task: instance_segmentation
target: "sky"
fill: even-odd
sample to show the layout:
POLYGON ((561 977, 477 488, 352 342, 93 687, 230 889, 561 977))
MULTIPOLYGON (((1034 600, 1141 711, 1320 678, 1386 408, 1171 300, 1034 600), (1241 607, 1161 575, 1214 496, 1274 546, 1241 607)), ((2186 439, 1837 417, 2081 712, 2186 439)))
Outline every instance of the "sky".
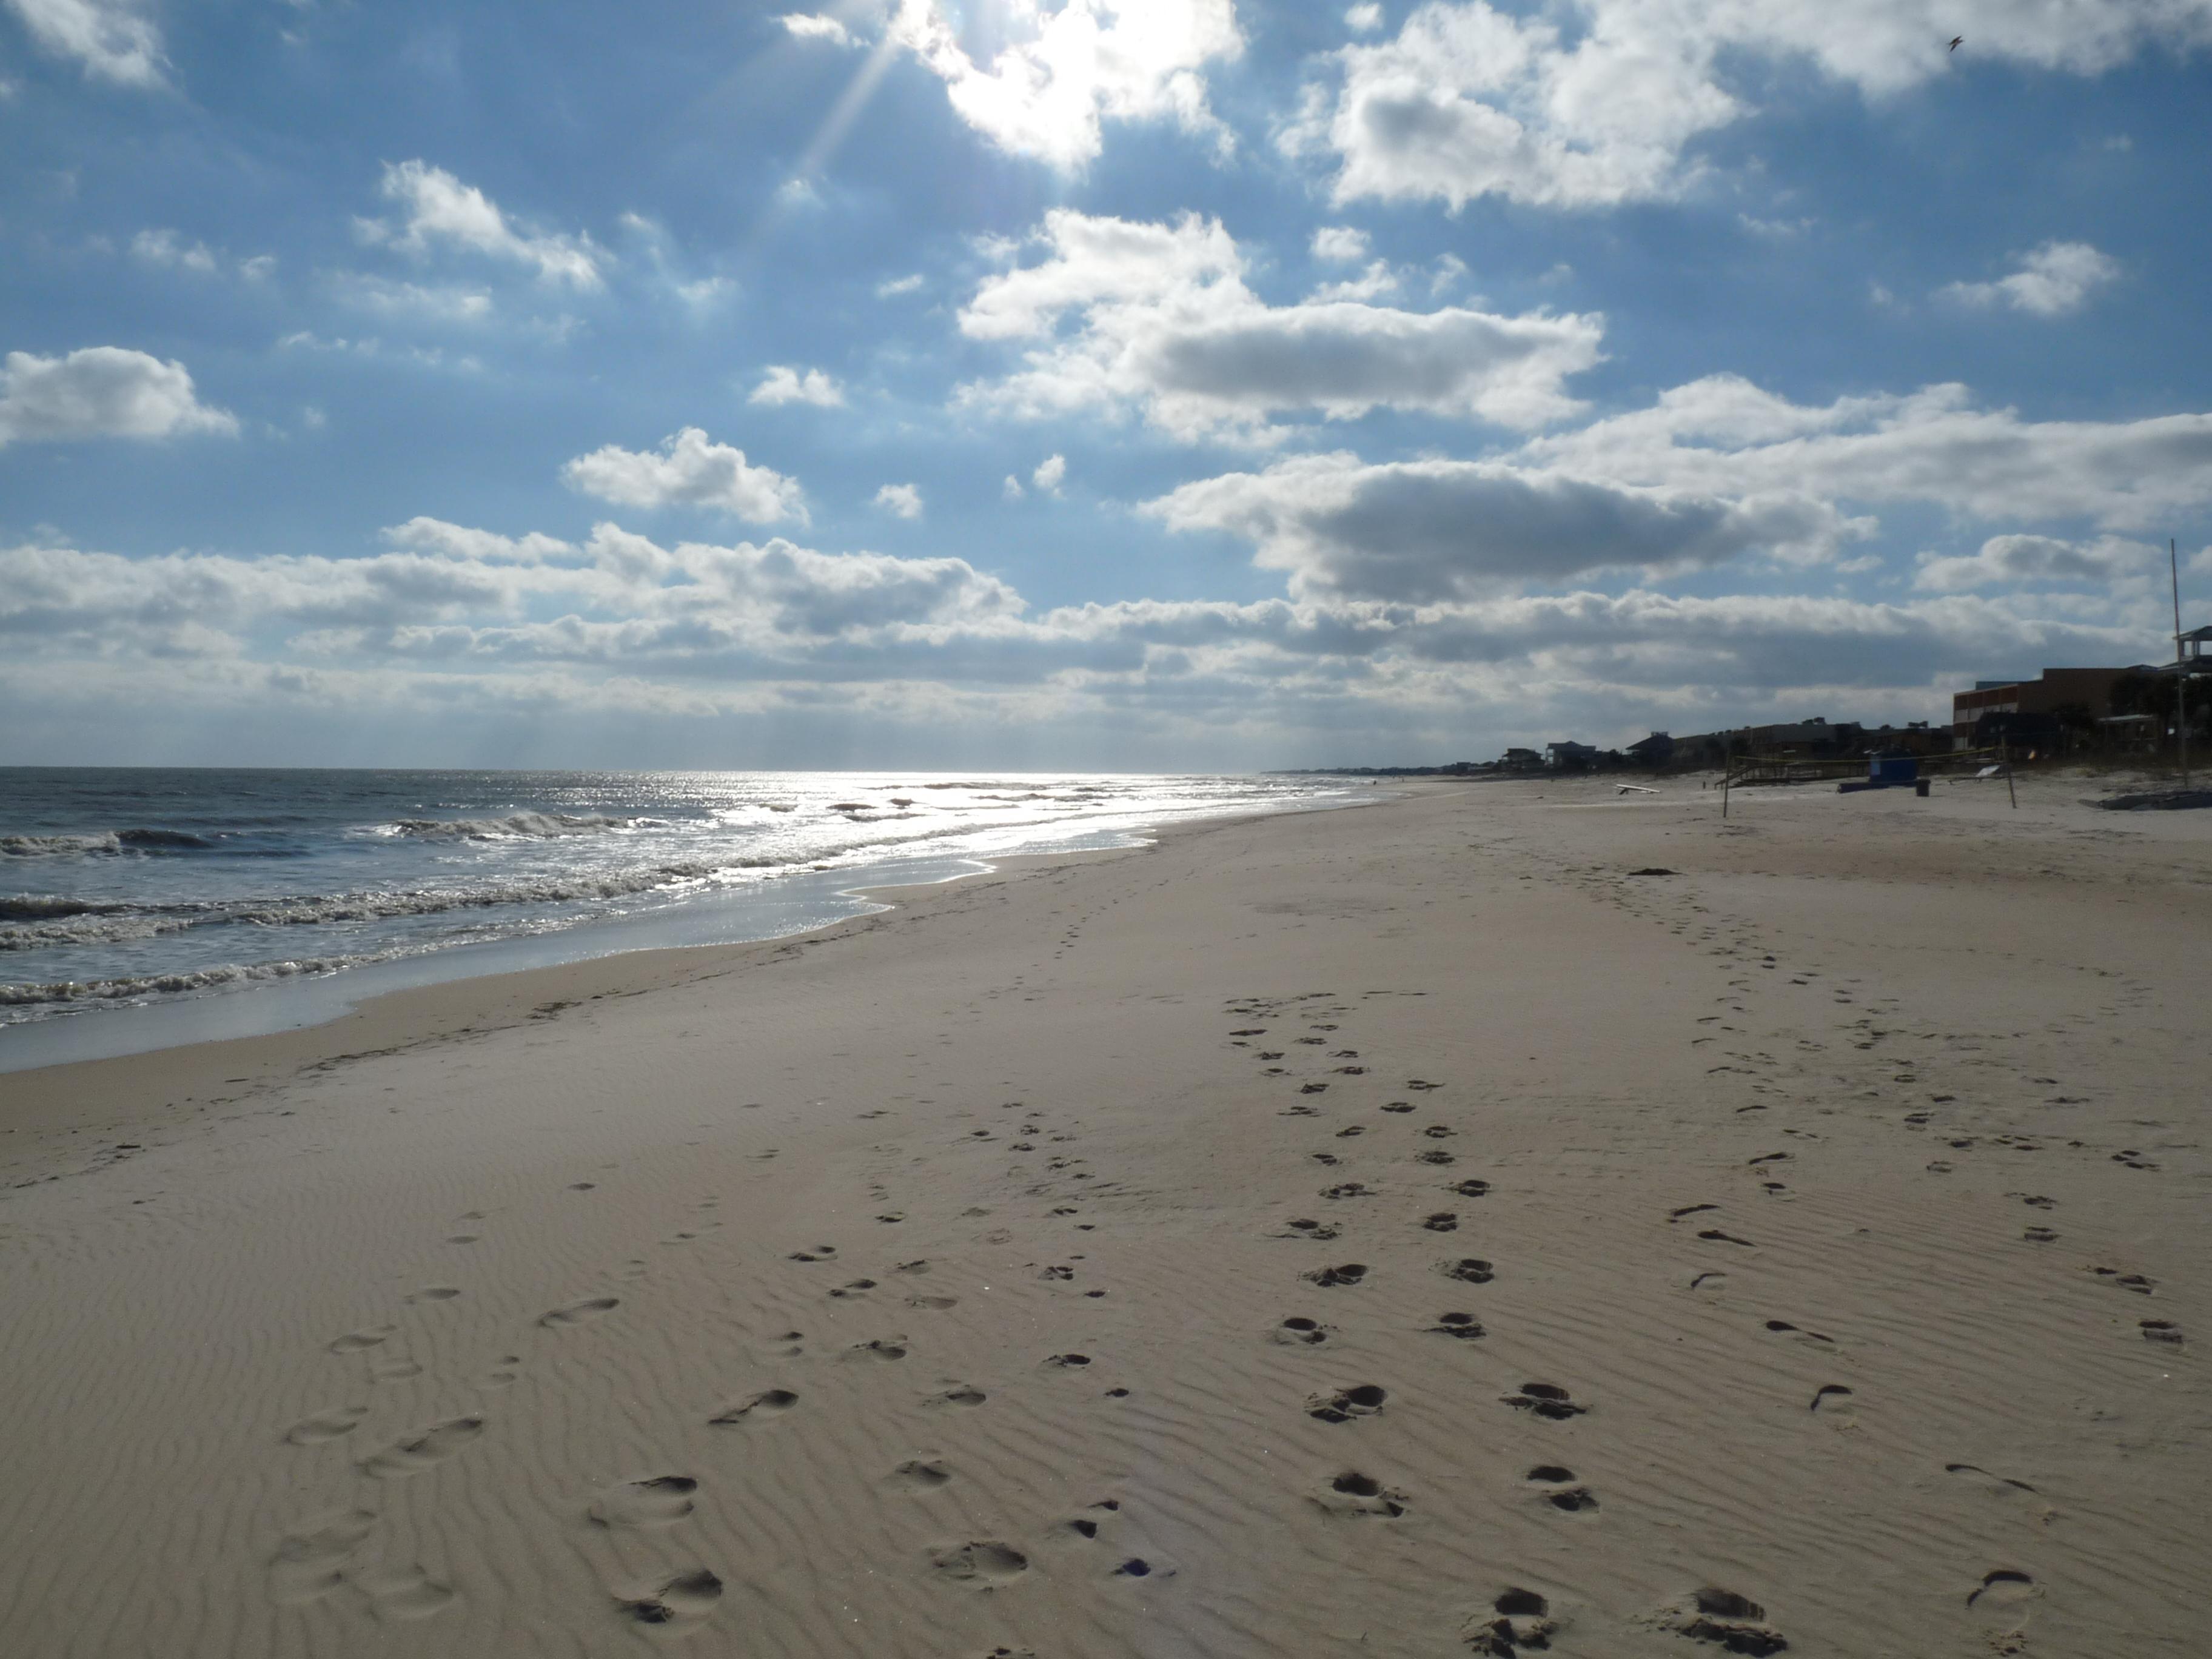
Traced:
POLYGON ((2212 314, 2203 159, 2212 153, 2212 0, 1577 0, 1261 6, 1252 0, 851 0, 827 9, 557 0, 0 0, 0 763, 1224 769, 1486 759, 1507 746, 1808 718, 1948 721, 1950 693, 1982 678, 2171 658, 2167 538, 2179 539, 2185 625, 2212 620, 2212 314))

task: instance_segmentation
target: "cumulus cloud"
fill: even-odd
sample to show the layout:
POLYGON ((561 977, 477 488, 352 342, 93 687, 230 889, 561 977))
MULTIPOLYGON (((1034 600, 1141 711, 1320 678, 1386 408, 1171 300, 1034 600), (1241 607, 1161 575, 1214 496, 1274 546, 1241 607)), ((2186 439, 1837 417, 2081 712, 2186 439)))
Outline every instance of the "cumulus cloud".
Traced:
POLYGON ((875 290, 877 297, 882 299, 895 297, 919 290, 924 284, 924 278, 918 272, 878 283, 875 290))
POLYGON ((6 0, 33 38, 46 52, 76 61, 88 76, 126 87, 151 88, 165 84, 161 33, 136 0, 6 0))
POLYGON ((1953 556, 1923 555, 1915 578, 1916 586, 1939 592, 1954 592, 1990 586, 2082 582, 2109 583, 2161 574, 2165 567, 2165 551, 2147 544, 2107 536, 2086 544, 2033 534, 2005 534, 1987 538, 1974 555, 1953 556))
POLYGON ((749 403, 773 406, 799 403, 822 407, 839 407, 844 403, 842 389, 832 377, 817 368, 801 371, 787 366, 769 366, 762 380, 749 396, 749 403))
POLYGON ((717 508, 749 522, 808 521, 803 493, 797 481, 765 466, 750 465, 741 449, 713 442, 702 429, 690 426, 665 440, 659 453, 632 452, 611 444, 566 463, 562 476, 570 488, 620 504, 652 507, 681 504, 717 508))
POLYGON ((1362 0, 1362 3, 1356 4, 1347 9, 1343 15, 1346 27, 1356 33, 1370 33, 1381 27, 1384 20, 1381 5, 1373 0, 1362 0))
POLYGON ((1948 684, 1994 662, 2137 659, 2158 650, 2157 604, 2134 612, 2071 597, 2061 617, 2015 597, 1935 594, 1900 605, 1785 595, 1677 596, 1638 588, 1419 604, 1370 599, 1138 600, 1030 611, 1012 588, 961 561, 818 552, 787 543, 666 545, 605 524, 579 544, 416 520, 387 533, 387 550, 354 559, 180 554, 134 559, 44 544, 0 550, 0 690, 13 708, 67 708, 267 712, 321 699, 348 715, 419 714, 424 732, 499 706, 702 717, 744 713, 805 721, 842 707, 879 733, 888 721, 927 732, 1016 723, 1033 731, 1082 720, 1136 739, 1128 754, 1231 760, 1258 745, 1292 763, 1351 734, 1350 754, 1383 739, 1431 744, 1522 740, 1542 728, 1632 736, 1644 722, 1692 730, 1814 703, 1918 716, 1942 710, 1948 684))
POLYGON ((529 234, 517 229, 504 213, 480 188, 462 183, 452 173, 418 159, 385 166, 379 191, 402 210, 398 224, 378 220, 356 221, 361 234, 372 242, 385 243, 420 258, 441 245, 533 268, 542 281, 592 291, 604 286, 601 263, 607 256, 585 235, 529 234))
POLYGON ((1678 488, 1722 495, 1801 490, 1824 499, 1865 503, 1923 501, 2001 524, 2086 520, 2112 530, 2141 529, 2212 502, 2212 414, 2187 413, 2116 422, 2023 421, 2015 410, 1976 408, 1966 386, 1938 384, 1911 393, 1844 398, 1826 405, 1796 405, 1735 375, 1713 375, 1668 390, 1650 407, 1529 441, 1515 459, 1523 463, 1636 485, 1678 488))
POLYGON ((11 351, 0 368, 0 447, 17 441, 62 441, 102 437, 156 439, 199 432, 235 434, 239 424, 231 414, 198 401, 190 374, 179 362, 165 362, 137 350, 107 346, 81 349, 58 358, 11 351))
POLYGON ((944 80, 955 112, 1002 149, 1070 169, 1098 155, 1103 121, 1173 118, 1187 131, 1208 136, 1225 149, 1229 135, 1208 109, 1203 66, 1237 57, 1243 48, 1232 0, 1071 0, 1052 10, 1035 0, 1009 0, 995 21, 1010 38, 987 66, 972 58, 939 0, 899 0, 890 35, 944 80))
POLYGON ((844 24, 828 15, 793 14, 782 15, 777 20, 792 37, 801 40, 823 41, 842 48, 858 44, 844 24))
POLYGON ((2118 262, 2087 243, 2052 240, 2036 248, 2026 257, 2021 269, 1991 283, 1953 283, 1941 291, 1960 302, 1978 307, 2004 305, 2042 317, 2053 317, 2080 310, 2093 292, 2117 280, 2122 272, 2118 262))
POLYGON ((1336 52, 1334 84, 1316 83, 1280 140, 1289 152, 1333 155, 1336 198, 1438 198, 1455 206, 1486 194, 1552 206, 1583 207, 1674 195, 1696 174, 1692 142, 1751 112, 1760 83, 1802 67, 1871 98, 1896 94, 1954 68, 1944 46, 1951 33, 1966 34, 1976 53, 2051 71, 2095 74, 2154 46, 2182 51, 2212 40, 2212 0, 2112 0, 2106 4, 2021 7, 2008 0, 1955 0, 1936 27, 1921 0, 1872 0, 1843 8, 1813 0, 1571 0, 1523 15, 1478 1, 1432 0, 1409 14, 1395 39, 1336 52))
POLYGON ((43 648, 142 647, 182 653, 237 652, 246 639, 289 639, 300 653, 480 659, 639 659, 739 650, 771 654, 882 629, 986 624, 1022 611, 1018 593, 958 559, 902 559, 872 553, 824 554, 777 538, 762 544, 659 544, 605 523, 581 546, 538 535, 514 538, 419 518, 386 533, 392 550, 356 558, 180 553, 140 559, 39 544, 0 550, 0 636, 40 641, 43 648), (528 621, 536 610, 557 614, 555 622, 528 621))
POLYGON ((1604 571, 1661 572, 1716 565, 1755 550, 1796 559, 1823 557, 1859 530, 1827 504, 1790 493, 1735 499, 1680 489, 1640 488, 1487 462, 1432 460, 1368 465, 1347 453, 1290 459, 1258 473, 1236 473, 1183 485, 1144 508, 1175 529, 1227 531, 1255 544, 1256 564, 1288 572, 1293 595, 1426 604, 1475 598, 1530 582, 1558 584, 1604 571))
POLYGON ((919 519, 924 511, 924 503, 918 487, 911 483, 885 483, 877 491, 873 500, 875 505, 903 519, 910 520, 919 519))
POLYGON ((1365 232, 1347 227, 1322 227, 1315 231, 1310 247, 1315 258, 1334 263, 1357 263, 1367 258, 1370 252, 1369 238, 1365 232))
POLYGON ((1600 361, 1601 318, 1538 313, 1509 318, 1455 307, 1419 313, 1325 295, 1285 307, 1269 307, 1244 284, 1245 260, 1220 222, 1189 216, 1170 226, 1052 210, 1037 234, 1047 258, 986 278, 958 319, 970 338, 1031 342, 1023 369, 1000 381, 963 386, 962 400, 1033 416, 1096 407, 1137 409, 1157 427, 1186 440, 1215 437, 1266 442, 1283 435, 1268 423, 1277 413, 1314 411, 1331 419, 1356 417, 1376 408, 1407 409, 1522 427, 1537 426, 1578 409, 1562 382, 1600 361))
POLYGON ((1060 493, 1066 475, 1066 465, 1064 456, 1056 453, 1038 465, 1032 473, 1032 483, 1038 490, 1055 495, 1060 493))
POLYGON ((1005 477, 1002 486, 1002 498, 1009 502, 1023 500, 1026 493, 1018 477, 1010 473, 1005 477))

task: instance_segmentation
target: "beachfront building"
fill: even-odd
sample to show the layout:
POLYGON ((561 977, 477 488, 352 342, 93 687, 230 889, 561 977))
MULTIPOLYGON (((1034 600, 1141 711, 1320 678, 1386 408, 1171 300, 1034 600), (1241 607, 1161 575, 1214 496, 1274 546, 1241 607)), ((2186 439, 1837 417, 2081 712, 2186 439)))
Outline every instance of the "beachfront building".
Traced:
POLYGON ((1597 763, 1601 751, 1591 745, 1572 741, 1551 742, 1546 745, 1546 764, 1553 770, 1575 771, 1589 769, 1597 763))
POLYGON ((2038 678, 1979 679, 1972 690, 1954 693, 1951 730, 1960 738, 1972 738, 1988 716, 2007 717, 1996 723, 2006 726, 2051 723, 2054 730, 2070 722, 2088 726, 2111 714, 2130 712, 2113 707, 2113 689, 2130 671, 2121 668, 2045 668, 2038 678), (2022 722, 2022 716, 2042 717, 2022 722))

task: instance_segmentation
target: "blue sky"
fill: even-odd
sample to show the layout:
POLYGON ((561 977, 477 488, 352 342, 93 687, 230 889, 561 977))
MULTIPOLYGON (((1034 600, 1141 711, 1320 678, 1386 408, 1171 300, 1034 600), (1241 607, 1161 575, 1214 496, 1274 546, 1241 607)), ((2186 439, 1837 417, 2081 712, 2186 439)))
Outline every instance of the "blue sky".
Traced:
POLYGON ((1273 8, 1213 0, 769 7, 343 4, 318 0, 0 0, 0 761, 255 763, 1242 767, 1488 756, 1508 744, 1803 716, 1943 719, 1954 685, 2002 672, 2161 658, 2166 537, 2180 538, 2186 589, 2212 593, 2212 438, 2201 158, 2212 152, 2212 0, 2037 3, 1673 0, 1273 8))

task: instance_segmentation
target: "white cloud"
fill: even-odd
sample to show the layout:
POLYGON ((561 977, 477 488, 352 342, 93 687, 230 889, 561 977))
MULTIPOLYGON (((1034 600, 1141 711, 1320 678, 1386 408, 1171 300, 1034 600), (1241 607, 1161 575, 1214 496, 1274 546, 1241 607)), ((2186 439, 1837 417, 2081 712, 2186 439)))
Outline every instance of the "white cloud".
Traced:
POLYGON ((769 366, 763 379, 749 396, 748 402, 773 407, 799 402, 821 407, 841 407, 844 401, 842 390, 833 378, 817 368, 801 372, 788 366, 769 366))
POLYGON ((63 441, 103 437, 157 439, 198 432, 234 434, 239 428, 233 415, 198 402, 190 374, 180 362, 162 361, 137 350, 106 346, 81 349, 59 358, 10 351, 0 370, 0 447, 12 441, 63 441))
POLYGON ((1567 0, 1523 16, 1476 0, 1458 5, 1434 0, 1409 14, 1395 40, 1340 49, 1337 86, 1315 85, 1281 140, 1291 153, 1331 152, 1338 161, 1335 198, 1439 198, 1455 206, 1485 194, 1561 207, 1600 205, 1675 194, 1696 176, 1697 163, 1685 153, 1695 138, 1749 114, 1759 87, 1803 67, 1870 98, 1898 94, 1951 68, 1944 43, 1964 33, 1978 54, 2052 71, 2094 75, 2153 46, 2183 50, 2212 41, 2212 0, 2120 0, 2022 8, 2013 0, 1953 0, 1937 27, 1921 0, 1867 0, 1850 7, 1805 0, 1567 0))
POLYGON ((452 246, 534 268, 541 280, 591 291, 604 286, 600 264, 607 256, 585 235, 530 235, 515 229, 501 210, 479 188, 464 184, 450 173, 417 159, 384 167, 380 193, 399 205, 404 217, 396 228, 380 220, 356 222, 367 240, 386 243, 417 257, 425 257, 434 245, 452 246))
POLYGON ((1024 499, 1025 491, 1019 479, 1015 475, 1009 473, 1004 479, 1002 488, 1002 498, 1010 502, 1024 499))
POLYGON ((130 247, 133 258, 144 264, 159 267, 180 268, 202 274, 214 274, 218 267, 216 257, 204 242, 185 243, 179 233, 173 229, 148 228, 137 233, 130 247))
POLYGON ((210 249, 204 240, 186 241, 179 232, 171 228, 151 228, 137 232, 129 247, 131 257, 140 263, 156 269, 178 269, 204 276, 218 275, 228 263, 237 276, 249 282, 263 282, 273 273, 278 263, 275 256, 264 254, 230 262, 227 254, 210 249))
POLYGON ((1053 10, 1035 0, 1009 0, 994 20, 1009 38, 987 67, 973 59, 937 0, 900 0, 890 34, 945 81, 951 104, 960 117, 1003 149, 1068 169, 1097 156, 1103 119, 1139 120, 1172 117, 1187 131, 1208 136, 1225 149, 1230 137, 1208 109, 1202 68, 1210 62, 1236 58, 1243 49, 1232 0, 1069 0, 1053 10))
POLYGON ((1091 407, 1135 407, 1157 426, 1188 441, 1210 437, 1267 442, 1283 435, 1267 422, 1275 413, 1314 411, 1330 418, 1350 418, 1383 406, 1528 427, 1552 421, 1580 407, 1563 389, 1564 380, 1598 362, 1602 319, 1579 315, 1502 317, 1457 307, 1419 313, 1334 298, 1270 307, 1243 284, 1244 260, 1220 222, 1188 216, 1174 225, 1137 223, 1054 209, 1039 232, 1048 258, 985 279, 959 319, 970 338, 1033 341, 1023 369, 1000 382, 963 386, 962 399, 1035 416, 1091 407))
POLYGON ((1713 375, 1668 391, 1650 407, 1528 441, 1517 461, 1627 483, 1729 495, 1802 490, 1824 499, 1850 502, 1923 501, 2000 524, 2081 520, 2118 531, 2155 526, 2174 513, 2212 505, 2212 414, 2179 414, 2120 422, 2023 421, 2014 410, 1975 409, 1966 387, 1941 384, 1909 394, 1841 398, 1828 405, 1796 405, 1735 375, 1713 375))
POLYGON ((493 308, 491 296, 486 292, 450 286, 426 286, 363 273, 341 272, 331 278, 333 290, 342 301, 390 316, 420 317, 444 322, 476 323, 490 317, 493 308))
POLYGON ((1343 16, 1346 27, 1356 33, 1370 33, 1380 28, 1384 21, 1382 6, 1374 0, 1363 0, 1362 3, 1356 4, 1347 9, 1343 16))
POLYGON ((1966 304, 1984 307, 2001 303, 2041 317, 2058 316, 2080 309, 2093 291, 2117 280, 2121 274, 2119 263, 2087 243, 2050 240, 2029 252, 2021 270, 1992 283, 1953 283, 1941 292, 1966 304))
POLYGON ((1054 495, 1060 493, 1066 475, 1066 464, 1062 455, 1055 453, 1038 465, 1032 473, 1032 483, 1040 491, 1054 495))
POLYGON ((1334 263, 1357 263, 1369 258, 1370 240, 1364 231, 1347 227, 1323 227, 1316 229, 1310 249, 1316 258, 1334 263))
POLYGON ((878 299, 886 299, 917 291, 924 285, 924 278, 918 272, 879 283, 874 290, 878 299))
POLYGON ((879 488, 873 498, 874 504, 905 520, 913 520, 921 517, 925 507, 919 488, 911 483, 887 483, 879 488))
POLYGON ((741 449, 712 442, 701 428, 688 426, 665 440, 659 453, 631 452, 611 444, 566 463, 562 476, 569 487, 616 503, 650 507, 682 504, 714 507, 755 524, 808 520, 799 483, 768 467, 750 465, 741 449))
POLYGON ((1346 453, 1289 459, 1260 473, 1236 473, 1187 484, 1145 507, 1176 531, 1221 530, 1253 542, 1257 565, 1287 571, 1294 597, 1364 599, 1423 605, 1474 599, 1530 582, 1559 583, 1604 571, 1662 572, 1712 566, 1753 551, 1801 560, 1824 557, 1862 530, 1826 503, 1789 492, 1737 499, 1682 489, 1632 486, 1492 462, 1431 460, 1370 465, 1346 453))
POLYGON ((1916 586, 1938 592, 1954 592, 1990 586, 2082 582, 2106 584, 2161 576, 2166 573, 2166 551, 2147 544, 2106 536, 2087 544, 2033 534, 2008 534, 1989 538, 1974 555, 1954 556, 1923 555, 1915 578, 1916 586))
POLYGON ((161 33, 134 0, 5 0, 38 44, 50 53, 76 60, 88 76, 123 86, 149 88, 165 85, 161 33))
POLYGON ((838 20, 826 15, 793 13, 781 15, 777 20, 793 38, 807 40, 821 40, 842 47, 848 47, 858 44, 848 29, 838 20))

